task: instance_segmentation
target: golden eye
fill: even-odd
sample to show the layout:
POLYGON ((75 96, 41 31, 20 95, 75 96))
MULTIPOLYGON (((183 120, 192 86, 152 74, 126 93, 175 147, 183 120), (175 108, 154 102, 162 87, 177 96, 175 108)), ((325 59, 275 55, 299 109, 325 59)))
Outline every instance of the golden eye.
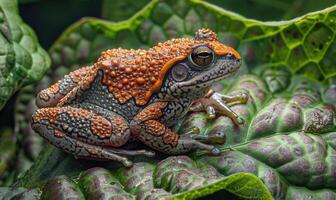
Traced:
POLYGON ((212 62, 214 58, 214 54, 212 50, 209 47, 205 46, 199 46, 194 49, 193 50, 189 57, 189 59, 192 63, 198 67, 202 67, 203 68, 209 66, 212 62))

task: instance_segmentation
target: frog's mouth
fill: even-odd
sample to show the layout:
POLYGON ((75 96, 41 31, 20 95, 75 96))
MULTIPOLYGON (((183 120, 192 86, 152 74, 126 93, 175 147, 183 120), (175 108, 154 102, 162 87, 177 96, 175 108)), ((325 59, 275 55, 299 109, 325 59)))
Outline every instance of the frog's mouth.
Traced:
POLYGON ((219 81, 236 73, 239 69, 241 65, 241 60, 235 59, 227 59, 223 58, 225 59, 219 59, 214 63, 214 67, 211 67, 207 70, 201 73, 197 76, 187 81, 179 83, 179 84, 175 85, 180 88, 186 88, 193 87, 197 86, 197 88, 204 88, 209 87, 215 82, 219 81))

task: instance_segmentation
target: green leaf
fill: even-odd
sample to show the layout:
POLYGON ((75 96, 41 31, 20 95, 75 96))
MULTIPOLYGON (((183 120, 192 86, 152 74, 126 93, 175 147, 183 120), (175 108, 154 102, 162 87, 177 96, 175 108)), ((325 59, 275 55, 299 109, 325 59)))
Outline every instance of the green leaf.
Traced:
POLYGON ((1 187, 0 190, 0 197, 2 197, 2 199, 11 199, 15 196, 19 195, 27 190, 24 188, 18 187, 14 188, 6 187, 1 187))
MULTIPOLYGON (((72 177, 75 182, 63 175, 57 175, 52 178, 48 178, 46 182, 41 185, 42 199, 48 199, 57 194, 63 196, 62 198, 76 197, 81 198, 83 194, 87 199, 94 199, 99 196, 109 198, 134 199, 143 199, 150 198, 155 199, 159 198, 188 199, 194 199, 211 194, 220 190, 225 190, 240 197, 248 199, 273 199, 271 195, 260 179, 254 175, 246 173, 240 173, 226 177, 216 175, 216 170, 210 166, 199 163, 199 170, 194 162, 188 156, 177 156, 175 157, 170 157, 161 161, 155 165, 145 162, 136 162, 132 168, 125 168, 121 167, 117 170, 113 167, 104 165, 111 170, 109 170, 99 167, 90 168, 90 164, 85 166, 89 169, 72 177)), ((61 173, 74 174, 70 171, 78 171, 78 169, 71 169, 63 168, 61 173)), ((84 163, 76 161, 70 156, 65 157, 75 164, 84 163)), ((41 169, 40 173, 50 172, 50 169, 41 169)), ((30 173, 26 176, 35 177, 40 175, 30 173)), ((61 167, 51 167, 57 171, 61 167)), ((31 187, 30 183, 26 183, 26 186, 31 187)), ((55 154, 47 154, 52 156, 55 154)), ((35 182, 31 180, 27 182, 35 182)), ((95 165, 100 164, 92 163, 95 165)))
POLYGON ((217 191, 224 189, 240 197, 246 199, 262 199, 264 200, 273 199, 271 195, 260 179, 254 175, 247 173, 238 173, 231 175, 208 185, 185 192, 174 196, 172 199, 176 200, 181 199, 196 199, 200 197, 205 196, 217 191))
POLYGON ((34 3, 35 2, 40 1, 38 0, 18 0, 20 4, 34 3))
POLYGON ((63 199, 74 199, 83 200, 85 199, 83 194, 77 185, 71 180, 66 177, 62 176, 61 176, 50 179, 46 184, 45 184, 42 190, 42 194, 40 199, 44 200, 63 199))
POLYGON ((131 0, 119 1, 115 1, 113 2, 109 0, 103 0, 102 7, 102 17, 111 21, 120 21, 125 20, 129 18, 144 7, 144 6, 151 1, 148 0, 139 0, 135 1, 131 0))
POLYGON ((119 167, 115 162, 102 163, 83 160, 77 160, 50 146, 44 151, 33 166, 16 185, 30 188, 42 187, 56 176, 65 175, 65 179, 79 180, 77 187, 82 191, 86 199, 98 194, 108 196, 117 194, 131 198, 180 197, 196 198, 208 195, 219 190, 225 190, 243 198, 256 198, 256 193, 267 196, 262 187, 249 188, 251 182, 241 177, 238 181, 241 185, 229 186, 229 180, 224 181, 227 176, 242 172, 254 174, 260 178, 275 199, 292 199, 296 195, 308 196, 313 193, 316 198, 336 197, 334 190, 335 180, 333 169, 336 164, 334 158, 336 154, 335 148, 336 128, 335 120, 336 116, 335 105, 324 103, 321 97, 324 91, 328 91, 334 87, 310 81, 297 75, 293 76, 288 90, 272 97, 264 80, 258 75, 243 75, 228 87, 223 88, 222 93, 233 94, 242 91, 249 93, 249 100, 247 104, 230 106, 233 110, 245 119, 245 124, 239 127, 233 124, 231 120, 226 117, 222 116, 210 121, 201 113, 192 113, 187 116, 180 130, 181 134, 196 126, 201 130, 201 134, 218 135, 223 137, 224 144, 218 146, 224 151, 218 156, 209 156, 201 152, 187 156, 172 156, 164 159, 162 154, 153 159, 138 157, 134 159, 134 166, 130 168, 119 167), (106 168, 91 168, 98 166, 106 168))
POLYGON ((1 148, 0 157, 0 177, 1 177, 9 166, 8 166, 10 162, 15 153, 16 148, 15 143, 13 139, 13 135, 11 130, 9 128, 1 131, 0 142, 0 150, 1 148))
POLYGON ((95 197, 99 196, 103 196, 109 199, 117 198, 132 199, 135 197, 127 193, 123 188, 123 187, 116 178, 111 175, 109 171, 103 168, 91 168, 91 169, 87 171, 82 174, 81 175, 79 179, 79 184, 87 199, 95 199, 95 197))
POLYGON ((291 75, 289 72, 283 69, 281 70, 277 70, 269 69, 269 68, 265 70, 262 75, 271 93, 275 93, 280 92, 287 88, 289 86, 289 82, 291 75))
POLYGON ((22 86, 36 82, 40 80, 50 65, 50 61, 46 52, 40 47, 34 34, 30 27, 27 26, 18 15, 17 0, 0 0, 0 29, 1 35, 0 39, 1 49, 1 56, 0 63, 1 61, 0 92, 0 109, 1 109, 13 93, 17 91, 22 86))
POLYGON ((9 185, 12 177, 12 174, 10 169, 14 167, 15 165, 14 161, 15 155, 17 148, 17 146, 15 142, 13 133, 11 129, 10 128, 6 128, 0 131, 0 150, 1 148, 0 155, 0 184, 3 185, 9 185))
POLYGON ((236 0, 226 0, 225 2, 220 0, 207 0, 211 3, 223 8, 239 13, 247 18, 256 19, 263 21, 273 21, 286 20, 301 16, 309 12, 320 10, 330 6, 332 6, 336 3, 332 0, 326 0, 319 2, 312 0, 304 0, 306 1, 298 0, 274 0, 270 1, 260 0, 253 0, 248 3, 242 4, 238 6, 236 0))
MULTIPOLYGON (((239 74, 232 78, 223 81, 216 87, 218 92, 229 95, 244 91, 250 95, 247 105, 231 105, 232 110, 245 119, 245 125, 235 126, 229 118, 220 116, 214 120, 208 120, 203 113, 189 113, 178 132, 183 133, 196 126, 201 130, 201 134, 222 136, 220 147, 224 152, 219 156, 208 156, 201 152, 184 156, 168 157, 161 155, 149 160, 141 157, 134 158, 135 165, 129 169, 118 166, 115 162, 104 163, 75 159, 50 146, 45 149, 29 171, 17 182, 16 186, 40 189, 55 177, 63 176, 61 181, 66 181, 77 195, 81 194, 90 199, 95 195, 110 196, 118 194, 124 198, 154 199, 184 196, 189 198, 198 198, 222 189, 244 198, 256 198, 258 189, 266 199, 268 195, 263 186, 251 188, 250 184, 254 182, 260 185, 261 181, 254 178, 253 174, 260 178, 275 199, 293 199, 297 197, 315 197, 320 199, 335 198, 335 176, 332 172, 335 166, 334 160, 335 116, 336 89, 332 81, 316 82, 329 79, 336 75, 333 58, 336 6, 288 21, 276 22, 262 22, 248 19, 205 2, 196 0, 168 1, 152 1, 128 20, 115 23, 93 18, 85 18, 68 28, 49 50, 53 61, 52 72, 36 88, 43 88, 59 79, 66 73, 78 67, 92 64, 103 50, 111 48, 146 48, 172 37, 190 36, 196 28, 210 27, 218 33, 220 39, 235 46, 241 53, 245 61, 239 74), (247 175, 234 175, 241 172, 251 174, 247 175)), ((49 189, 44 189, 43 193, 49 193, 49 189)))

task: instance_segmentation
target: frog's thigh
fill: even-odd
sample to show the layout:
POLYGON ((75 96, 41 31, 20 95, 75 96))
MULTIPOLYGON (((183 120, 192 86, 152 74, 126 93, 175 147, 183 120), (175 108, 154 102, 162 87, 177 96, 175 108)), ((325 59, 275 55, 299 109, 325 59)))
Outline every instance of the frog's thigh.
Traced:
POLYGON ((124 118, 118 115, 114 115, 107 118, 82 108, 76 108, 69 106, 64 107, 43 108, 36 111, 33 116, 33 121, 32 125, 33 129, 52 143, 56 140, 62 139, 65 135, 76 140, 89 144, 103 146, 117 147, 121 146, 127 142, 130 136, 130 131, 128 125, 124 119, 124 118))

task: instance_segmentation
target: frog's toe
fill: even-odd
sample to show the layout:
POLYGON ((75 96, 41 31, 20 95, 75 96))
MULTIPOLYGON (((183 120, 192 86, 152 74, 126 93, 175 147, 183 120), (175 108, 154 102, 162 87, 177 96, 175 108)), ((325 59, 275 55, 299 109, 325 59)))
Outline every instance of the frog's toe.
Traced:
POLYGON ((206 110, 207 116, 207 118, 212 119, 216 117, 216 109, 212 106, 207 106, 206 110))
POLYGON ((190 136, 192 137, 191 138, 195 140, 199 141, 203 143, 214 144, 224 144, 226 140, 226 136, 224 135, 204 135, 198 134, 194 134, 190 136))
POLYGON ((249 95, 248 94, 244 92, 245 93, 241 93, 241 99, 240 103, 244 103, 242 104, 246 103, 249 97, 249 95))
POLYGON ((108 151, 114 154, 126 156, 137 156, 142 155, 147 157, 151 157, 155 156, 155 152, 154 152, 150 150, 140 149, 142 150, 129 150, 117 148, 109 148, 108 151))
POLYGON ((132 167, 133 166, 133 162, 127 159, 128 158, 123 158, 121 161, 124 166, 130 168, 128 167, 132 167))
POLYGON ((202 140, 200 141, 204 140, 208 140, 209 139, 208 135, 194 134, 193 134, 189 136, 191 137, 191 138, 195 140, 202 140))
POLYGON ((236 120, 237 124, 241 125, 245 123, 243 122, 245 122, 243 118, 239 117, 237 117, 236 120))
POLYGON ((195 103, 194 101, 189 109, 191 112, 197 112, 205 110, 204 109, 203 104, 201 102, 197 102, 197 100, 195 103))
POLYGON ((155 156, 155 152, 154 151, 144 150, 143 151, 143 155, 147 156, 148 157, 154 157, 155 156))
POLYGON ((211 155, 219 155, 221 152, 218 148, 214 148, 210 151, 211 155))

